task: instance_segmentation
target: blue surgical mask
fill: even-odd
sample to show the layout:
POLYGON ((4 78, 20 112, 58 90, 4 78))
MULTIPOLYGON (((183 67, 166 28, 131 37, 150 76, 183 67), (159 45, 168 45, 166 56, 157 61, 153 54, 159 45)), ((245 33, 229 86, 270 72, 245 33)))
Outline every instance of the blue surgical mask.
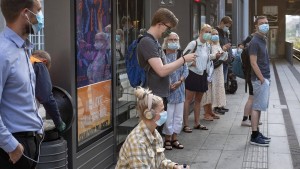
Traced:
POLYGON ((225 26, 224 26, 223 30, 226 34, 229 29, 229 27, 225 26))
POLYGON ((264 33, 262 34, 266 34, 269 30, 269 24, 261 24, 263 25, 259 25, 259 32, 264 33))
POLYGON ((217 35, 212 35, 211 39, 214 43, 215 42, 219 41, 219 36, 217 35))
POLYGON ((119 42, 120 42, 121 39, 121 35, 116 35, 116 41, 119 42))
POLYGON ((158 126, 162 126, 166 121, 167 119, 167 113, 168 112, 164 111, 160 113, 160 119, 155 122, 158 126))
POLYGON ((31 23, 33 31, 34 31, 34 34, 37 34, 40 30, 44 28, 44 17, 42 11, 40 11, 36 14, 29 10, 28 11, 35 15, 38 22, 37 24, 33 24, 29 21, 31 23))
POLYGON ((167 44, 167 48, 171 50, 175 50, 179 49, 179 44, 176 42, 171 42, 167 44))
POLYGON ((211 39, 211 33, 204 33, 203 36, 202 36, 205 41, 207 41, 211 39))

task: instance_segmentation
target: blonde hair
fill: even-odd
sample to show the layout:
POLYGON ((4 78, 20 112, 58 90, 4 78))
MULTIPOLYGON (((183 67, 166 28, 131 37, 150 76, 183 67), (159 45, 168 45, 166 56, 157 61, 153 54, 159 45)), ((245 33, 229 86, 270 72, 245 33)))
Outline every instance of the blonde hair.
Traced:
POLYGON ((169 37, 171 36, 169 35, 176 35, 178 39, 178 43, 180 47, 180 44, 179 39, 180 39, 177 33, 173 32, 171 32, 168 36, 164 38, 164 41, 162 45, 162 49, 167 49, 167 46, 168 42, 167 42, 169 37))
POLYGON ((199 31, 199 35, 204 29, 211 28, 213 28, 208 24, 204 24, 199 31))
MULTIPOLYGON (((134 93, 137 98, 137 111, 138 111, 140 116, 142 120, 146 119, 143 112, 147 109, 148 109, 148 102, 149 94, 152 94, 152 93, 149 89, 145 89, 140 86, 135 89, 134 93)), ((154 95, 153 94, 152 100, 152 105, 151 109, 155 109, 159 104, 160 103, 163 101, 161 97, 154 95)))
POLYGON ((121 39, 121 42, 124 42, 125 41, 124 37, 124 33, 122 29, 117 29, 116 31, 116 35, 120 35, 121 39))

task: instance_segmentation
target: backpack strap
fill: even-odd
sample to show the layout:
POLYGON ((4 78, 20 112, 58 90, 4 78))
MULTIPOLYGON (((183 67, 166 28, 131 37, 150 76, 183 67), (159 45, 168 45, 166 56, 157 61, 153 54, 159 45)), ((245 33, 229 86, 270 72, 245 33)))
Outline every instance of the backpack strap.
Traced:
POLYGON ((193 53, 195 53, 197 49, 198 44, 196 39, 195 42, 195 46, 192 52, 193 53))
POLYGON ((179 59, 182 55, 182 50, 178 49, 177 52, 177 59, 179 59))
POLYGON ((195 46, 192 52, 189 52, 192 50, 188 49, 183 55, 184 56, 190 53, 195 53, 197 49, 198 44, 196 39, 195 42, 195 46))

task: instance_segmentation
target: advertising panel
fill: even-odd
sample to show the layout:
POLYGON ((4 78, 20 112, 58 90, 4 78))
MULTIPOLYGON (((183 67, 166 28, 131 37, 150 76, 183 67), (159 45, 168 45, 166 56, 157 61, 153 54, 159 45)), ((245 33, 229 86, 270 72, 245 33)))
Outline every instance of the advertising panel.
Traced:
POLYGON ((76 0, 76 75, 77 97, 77 142, 79 146, 98 136, 103 136, 108 129, 112 129, 112 122, 111 103, 112 99, 111 94, 112 81, 111 74, 112 70, 111 61, 111 19, 112 15, 111 10, 111 0, 76 0))

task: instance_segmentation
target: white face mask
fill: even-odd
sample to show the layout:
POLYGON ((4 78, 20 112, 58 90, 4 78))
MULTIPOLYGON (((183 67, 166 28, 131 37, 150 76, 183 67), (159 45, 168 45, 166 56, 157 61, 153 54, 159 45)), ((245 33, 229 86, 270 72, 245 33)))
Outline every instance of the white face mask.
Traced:
POLYGON ((240 48, 237 50, 238 54, 241 54, 243 51, 244 50, 240 48))
POLYGON ((104 46, 104 44, 102 43, 96 42, 94 45, 95 49, 97 50, 101 50, 104 46))

